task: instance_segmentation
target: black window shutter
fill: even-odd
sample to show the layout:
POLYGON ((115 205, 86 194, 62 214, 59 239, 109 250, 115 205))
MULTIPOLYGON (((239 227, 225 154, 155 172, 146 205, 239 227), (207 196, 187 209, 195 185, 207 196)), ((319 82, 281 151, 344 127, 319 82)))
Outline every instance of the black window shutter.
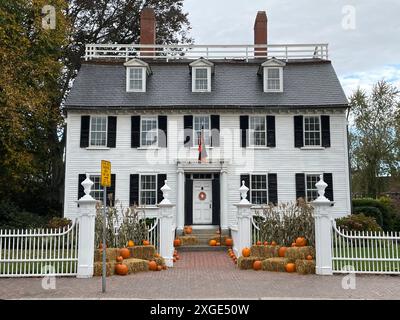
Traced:
POLYGON ((131 119, 131 146, 132 148, 136 148, 140 147, 140 116, 132 116, 131 119))
POLYGON ((117 125, 117 117, 115 116, 108 116, 108 120, 107 137, 107 147, 111 148, 115 148, 116 147, 116 143, 117 125))
POLYGON ((296 173, 296 200, 300 198, 302 198, 305 200, 306 200, 305 187, 305 174, 303 173, 296 173))
POLYGON ((158 121, 159 137, 158 146, 161 147, 166 148, 167 146, 167 116, 160 116, 162 115, 158 116, 158 121))
POLYGON ((130 185, 129 198, 129 202, 130 206, 137 205, 139 205, 139 174, 131 174, 130 177, 130 185))
POLYGON ((240 175, 240 186, 242 186, 242 181, 244 181, 246 186, 249 188, 249 191, 248 191, 246 199, 250 201, 250 188, 251 190, 250 181, 250 175, 246 174, 247 175, 240 175))
POLYGON ((241 139, 241 147, 245 148, 247 145, 247 134, 249 123, 249 116, 240 116, 240 121, 241 139))
POLYGON ((220 145, 220 116, 218 115, 212 115, 210 116, 211 120, 211 146, 215 147, 219 147, 220 145))
POLYGON ((303 139, 303 116, 294 116, 294 143, 296 148, 300 148, 304 146, 303 139))
POLYGON ((86 174, 79 174, 78 177, 78 200, 85 195, 84 191, 84 187, 80 184, 86 179, 86 174))
POLYGON ((185 186, 185 225, 192 225, 193 223, 193 180, 188 177, 186 177, 185 186))
POLYGON ((275 116, 268 116, 266 117, 267 127, 267 147, 276 147, 276 142, 275 123, 275 116))
POLYGON ((161 190, 161 189, 164 185, 165 180, 167 180, 167 175, 165 174, 158 174, 157 177, 157 204, 161 202, 163 199, 163 194, 161 190))
POLYGON ((332 173, 324 173, 323 176, 324 181, 328 184, 328 185, 325 190, 325 197, 329 199, 330 201, 334 201, 333 188, 333 178, 332 173))
POLYGON ((330 117, 328 116, 321 116, 321 129, 322 143, 322 147, 329 147, 331 146, 330 131, 330 117))
POLYGON ((272 204, 277 205, 278 201, 277 181, 277 174, 275 173, 271 173, 269 174, 268 175, 268 190, 269 200, 268 198, 269 203, 274 203, 272 204))
POLYGON ((85 148, 89 146, 89 140, 90 122, 90 116, 81 116, 81 123, 80 142, 80 146, 81 148, 85 148))
POLYGON ((214 178, 212 181, 212 224, 215 225, 219 225, 220 223, 220 183, 219 174, 214 174, 214 178))
POLYGON ((193 146, 193 116, 191 115, 185 115, 184 118, 184 146, 189 148, 193 146))
POLYGON ((112 203, 115 207, 115 194, 116 178, 115 174, 111 174, 111 186, 106 188, 108 189, 106 191, 107 206, 109 206, 111 205, 109 197, 110 194, 112 194, 112 203))

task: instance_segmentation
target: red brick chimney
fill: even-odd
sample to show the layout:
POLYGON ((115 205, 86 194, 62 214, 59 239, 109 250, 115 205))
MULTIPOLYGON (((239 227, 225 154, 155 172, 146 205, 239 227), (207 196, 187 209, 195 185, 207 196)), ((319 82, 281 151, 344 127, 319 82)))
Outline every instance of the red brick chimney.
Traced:
MULTIPOLYGON (((155 44, 156 38, 156 22, 154 9, 146 7, 142 9, 140 17, 140 44, 144 44, 148 45, 151 44, 155 44)), ((144 55, 155 55, 155 48, 146 48, 142 51, 152 51, 150 52, 145 52, 144 55)))
MULTIPOLYGON (((254 43, 255 45, 262 44, 267 44, 267 20, 268 22, 267 16, 265 11, 258 11, 257 14, 254 25, 254 43)), ((266 49, 264 48, 257 48, 259 49, 255 49, 255 56, 266 56, 266 49)))

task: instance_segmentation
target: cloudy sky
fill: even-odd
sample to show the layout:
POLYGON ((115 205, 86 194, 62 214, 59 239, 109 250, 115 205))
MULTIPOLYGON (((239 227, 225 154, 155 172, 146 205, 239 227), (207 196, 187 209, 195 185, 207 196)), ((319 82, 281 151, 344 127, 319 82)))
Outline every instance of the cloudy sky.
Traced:
POLYGON ((253 44, 253 27, 256 14, 258 10, 266 10, 268 18, 268 40, 270 44, 293 43, 329 43, 330 57, 347 95, 359 86, 368 89, 375 82, 382 79, 392 82, 400 88, 400 0, 250 0, 184 0, 185 10, 189 13, 189 17, 192 27, 191 34, 197 44, 253 44))

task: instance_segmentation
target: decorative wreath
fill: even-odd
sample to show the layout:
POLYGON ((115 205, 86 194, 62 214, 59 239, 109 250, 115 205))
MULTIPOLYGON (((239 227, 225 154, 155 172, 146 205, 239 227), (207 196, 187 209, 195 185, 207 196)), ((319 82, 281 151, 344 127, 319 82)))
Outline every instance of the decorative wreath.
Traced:
POLYGON ((202 191, 201 191, 198 196, 199 200, 203 201, 204 200, 206 199, 206 193, 202 191))

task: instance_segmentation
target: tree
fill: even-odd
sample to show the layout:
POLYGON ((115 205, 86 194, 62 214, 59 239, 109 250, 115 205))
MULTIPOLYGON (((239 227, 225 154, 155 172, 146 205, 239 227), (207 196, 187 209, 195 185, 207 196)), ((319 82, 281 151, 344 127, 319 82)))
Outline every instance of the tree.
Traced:
POLYGON ((396 176, 399 170, 400 124, 400 103, 398 97, 399 92, 396 87, 384 81, 380 81, 374 85, 369 95, 364 91, 360 89, 356 90, 350 98, 351 115, 354 119, 354 123, 351 129, 350 136, 350 147, 351 163, 353 174, 353 186, 354 190, 374 197, 382 191, 384 184, 382 177, 392 176, 396 176))

